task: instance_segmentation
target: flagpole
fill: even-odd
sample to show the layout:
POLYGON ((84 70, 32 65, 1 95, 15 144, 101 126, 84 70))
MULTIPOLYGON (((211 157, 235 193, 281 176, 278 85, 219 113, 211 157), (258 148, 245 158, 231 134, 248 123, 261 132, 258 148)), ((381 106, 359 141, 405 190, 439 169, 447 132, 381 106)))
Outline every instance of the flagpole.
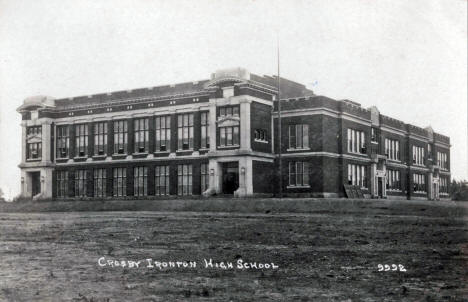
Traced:
POLYGON ((283 195, 283 181, 282 160, 282 136, 281 113, 281 101, 280 103, 281 98, 280 77, 280 56, 279 39, 279 35, 277 31, 277 89, 278 111, 278 142, 279 147, 278 148, 279 180, 279 198, 281 199, 283 195))

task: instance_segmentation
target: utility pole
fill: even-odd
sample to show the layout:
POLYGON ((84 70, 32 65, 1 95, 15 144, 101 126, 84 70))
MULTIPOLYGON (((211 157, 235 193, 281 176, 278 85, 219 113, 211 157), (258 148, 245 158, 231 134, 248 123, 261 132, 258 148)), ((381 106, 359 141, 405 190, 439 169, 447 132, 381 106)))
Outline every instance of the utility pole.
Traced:
POLYGON ((278 160, 279 170, 278 168, 279 174, 279 198, 281 199, 283 195, 283 183, 282 160, 282 135, 281 112, 281 103, 280 74, 280 57, 279 40, 279 36, 277 33, 277 85, 278 117, 278 160))

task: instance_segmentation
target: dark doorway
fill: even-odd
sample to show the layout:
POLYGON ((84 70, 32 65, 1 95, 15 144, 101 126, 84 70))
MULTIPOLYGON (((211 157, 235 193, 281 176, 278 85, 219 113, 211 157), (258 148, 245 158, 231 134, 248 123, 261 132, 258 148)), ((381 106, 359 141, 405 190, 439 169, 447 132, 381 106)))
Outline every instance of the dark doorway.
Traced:
POLYGON ((32 197, 33 197, 41 192, 40 173, 41 172, 30 172, 31 177, 32 193, 32 197))
POLYGON ((383 179, 382 177, 378 177, 378 196, 379 198, 383 198, 383 183, 382 179, 383 179))
POLYGON ((223 183, 222 188, 223 194, 232 194, 238 189, 239 185, 239 173, 238 162, 229 162, 227 163, 223 163, 222 166, 223 183))

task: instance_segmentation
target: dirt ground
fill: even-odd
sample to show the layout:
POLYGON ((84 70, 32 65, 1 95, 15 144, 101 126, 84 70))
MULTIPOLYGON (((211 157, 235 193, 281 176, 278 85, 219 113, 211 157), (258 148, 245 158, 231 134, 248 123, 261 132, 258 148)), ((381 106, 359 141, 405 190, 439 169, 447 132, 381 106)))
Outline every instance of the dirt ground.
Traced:
POLYGON ((261 213, 209 212, 141 212, 0 213, 0 301, 455 301, 468 300, 468 207, 466 203, 413 201, 364 201, 347 204, 321 200, 309 202, 307 213, 281 213, 273 207, 261 213), (211 259, 215 262, 233 263, 233 268, 205 268, 204 259, 211 259), (257 263, 257 268, 238 268, 238 261, 257 263), (111 260, 125 261, 125 266, 110 266, 111 260), (130 261, 141 261, 138 268, 128 266, 130 261), (390 270, 379 271, 379 265, 389 265, 390 270), (181 267, 162 267, 178 261, 181 267), (182 266, 190 262, 196 262, 196 267, 182 266), (269 268, 259 268, 260 264, 269 264, 269 268), (149 257, 154 267, 147 267, 149 257))

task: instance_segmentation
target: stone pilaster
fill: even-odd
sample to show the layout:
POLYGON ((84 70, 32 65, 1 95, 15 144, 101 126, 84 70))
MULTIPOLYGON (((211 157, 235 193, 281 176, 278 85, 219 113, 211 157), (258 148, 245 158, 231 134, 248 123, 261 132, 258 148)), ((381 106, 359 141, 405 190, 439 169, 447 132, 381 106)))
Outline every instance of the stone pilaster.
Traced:
POLYGON ((240 101, 240 149, 243 150, 251 150, 251 125, 250 120, 251 122, 250 111, 251 107, 250 106, 252 101, 247 99, 243 99, 241 100, 240 101))

